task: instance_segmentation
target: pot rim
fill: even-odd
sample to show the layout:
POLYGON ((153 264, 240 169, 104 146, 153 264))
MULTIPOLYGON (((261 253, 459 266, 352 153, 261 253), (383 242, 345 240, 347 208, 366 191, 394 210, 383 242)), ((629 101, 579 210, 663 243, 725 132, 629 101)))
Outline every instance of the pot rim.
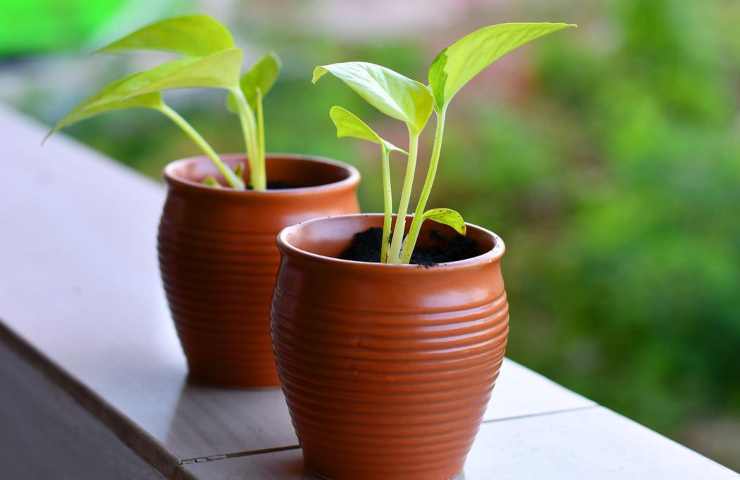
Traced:
MULTIPOLYGON (((291 254, 304 259, 326 264, 330 264, 374 271, 386 270, 390 272, 447 272, 488 263, 492 263, 500 260, 506 249, 503 239, 495 233, 483 227, 466 222, 467 228, 477 231, 492 238, 494 242, 493 248, 477 256, 457 261, 438 263, 432 266, 428 266, 412 264, 390 264, 349 260, 314 253, 297 247, 288 241, 288 236, 295 233, 310 224, 329 221, 340 218, 363 217, 383 217, 382 213, 359 213, 315 218, 283 228, 277 236, 277 244, 283 254, 291 254)), ((407 220, 412 218, 412 215, 408 215, 407 220)))
MULTIPOLYGON (((359 184, 361 177, 359 171, 352 165, 322 156, 291 153, 273 152, 266 154, 266 160, 278 158, 290 159, 333 166, 340 168, 348 172, 347 178, 333 182, 312 186, 273 190, 258 191, 248 190, 235 190, 231 188, 212 188, 175 174, 176 169, 186 163, 198 160, 204 160, 210 163, 210 159, 204 155, 198 155, 173 161, 167 164, 163 170, 163 177, 169 185, 198 191, 209 194, 227 197, 249 197, 290 198, 307 194, 327 193, 355 187, 359 184)), ((244 159, 246 164, 246 155, 239 153, 220 154, 221 159, 228 163, 238 159, 244 159)))

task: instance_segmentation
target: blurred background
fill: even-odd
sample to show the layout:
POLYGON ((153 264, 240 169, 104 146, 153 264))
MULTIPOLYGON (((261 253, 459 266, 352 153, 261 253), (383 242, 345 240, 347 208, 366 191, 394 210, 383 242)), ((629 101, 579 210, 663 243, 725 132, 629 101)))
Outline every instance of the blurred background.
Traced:
MULTIPOLYGON (((50 125, 107 81, 154 64, 152 55, 90 56, 93 49, 146 23, 174 14, 205 12, 230 25, 250 60, 272 49, 282 57, 285 70, 265 102, 268 150, 324 155, 352 163, 363 172, 362 207, 368 211, 382 210, 377 148, 336 137, 327 112, 336 103, 360 114, 394 143, 405 145, 405 129, 397 122, 384 118, 336 80, 310 84, 310 72, 315 64, 354 60, 378 62, 422 81, 436 52, 461 35, 483 25, 507 21, 568 21, 581 27, 545 38, 497 63, 458 95, 450 108, 441 168, 430 206, 456 208, 470 221, 496 230, 509 247, 504 265, 511 306, 510 356, 560 383, 736 469, 740 468, 740 117, 737 112, 740 83, 740 3, 736 0, 406 0, 343 1, 133 0, 0 0, 0 99, 50 125)), ((66 134, 155 179, 168 161, 198 153, 189 140, 163 117, 147 110, 104 115, 69 129, 66 134)), ((167 96, 220 152, 242 150, 238 121, 224 109, 222 92, 186 91, 167 96)))

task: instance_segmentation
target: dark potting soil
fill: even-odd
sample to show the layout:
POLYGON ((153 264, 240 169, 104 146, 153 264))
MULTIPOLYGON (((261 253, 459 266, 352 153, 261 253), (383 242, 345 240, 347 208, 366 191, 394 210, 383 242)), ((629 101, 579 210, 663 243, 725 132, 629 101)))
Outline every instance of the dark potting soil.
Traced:
MULTIPOLYGON (((453 237, 447 238, 433 230, 431 234, 432 244, 421 247, 417 245, 412 255, 410 263, 429 267, 441 263, 463 260, 477 256, 481 254, 480 250, 475 242, 470 238, 457 234, 453 237)), ((378 263, 380 258, 382 235, 382 228, 374 227, 355 234, 351 243, 340 256, 341 259, 365 262, 378 263)))
MULTIPOLYGON (((267 181, 267 190, 282 190, 298 188, 303 188, 308 185, 300 185, 282 181, 267 181)), ((248 186, 247 189, 252 190, 252 186, 248 186)))
POLYGON ((299 185, 287 182, 281 181, 267 181, 267 190, 282 190, 286 189, 301 188, 305 185, 299 185))

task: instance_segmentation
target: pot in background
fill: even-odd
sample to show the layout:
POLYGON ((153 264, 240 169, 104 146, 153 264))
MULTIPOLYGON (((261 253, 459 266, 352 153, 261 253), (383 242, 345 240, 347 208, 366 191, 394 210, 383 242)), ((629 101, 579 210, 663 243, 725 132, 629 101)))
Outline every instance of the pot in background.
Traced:
MULTIPOLYGON (((271 297, 280 256, 275 244, 275 237, 282 228, 311 218, 358 212, 356 192, 360 177, 355 168, 338 162, 314 157, 274 154, 266 157, 267 180, 300 187, 260 192, 210 188, 200 183, 208 174, 218 178, 217 170, 206 157, 196 157, 172 162, 163 170, 168 190, 159 228, 158 247, 161 275, 168 302, 189 367, 190 378, 196 382, 222 386, 241 387, 273 386, 278 384, 271 347, 269 317, 271 297)), ((247 163, 241 155, 223 155, 223 160, 233 167, 239 162, 247 163)))
MULTIPOLYGON (((490 231, 469 224, 467 235, 475 240, 481 253, 476 257, 429 267, 356 262, 336 258, 349 244, 354 234, 382 224, 383 215, 351 215, 313 220, 285 228, 277 238, 282 257, 272 305, 272 337, 279 377, 302 449, 307 471, 328 479, 449 480, 459 473, 477 432, 503 359, 508 333, 508 308, 500 261, 505 249, 502 240, 490 231)), ((430 242, 432 230, 446 236, 455 233, 449 227, 426 221, 418 243, 430 242)))

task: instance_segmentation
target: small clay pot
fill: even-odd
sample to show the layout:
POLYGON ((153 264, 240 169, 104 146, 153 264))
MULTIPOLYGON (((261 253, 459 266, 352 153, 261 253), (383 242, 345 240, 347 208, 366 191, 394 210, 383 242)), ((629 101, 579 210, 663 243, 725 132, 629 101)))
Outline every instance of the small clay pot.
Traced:
MULTIPOLYGON (((400 479, 449 480, 459 473, 477 432, 504 356, 508 330, 508 309, 500 262, 505 249, 502 240, 490 231, 469 224, 467 235, 475 241, 482 253, 474 258, 427 267, 357 262, 337 258, 357 232, 382 225, 382 215, 349 215, 318 219, 285 228, 277 238, 282 257, 272 305, 272 336, 279 377, 302 449, 307 471, 325 478, 340 480, 400 479)), ((433 241, 435 234, 453 235, 452 228, 426 221, 419 239, 420 246, 433 241)))
MULTIPOLYGON (((216 169, 205 156, 171 162, 164 171, 168 192, 159 228, 158 247, 161 274, 169 305, 189 367, 190 379, 197 382, 222 386, 243 387, 272 386, 278 384, 271 347, 269 317, 271 297, 280 256, 275 244, 276 234, 286 226, 317 217, 358 212, 356 191, 360 178, 356 168, 338 162, 314 157, 275 154, 267 157, 266 166, 268 181, 299 187, 261 192, 202 186, 201 180, 210 174, 219 179, 216 169)), ((241 155, 224 155, 222 159, 232 166, 245 161, 241 155)))

